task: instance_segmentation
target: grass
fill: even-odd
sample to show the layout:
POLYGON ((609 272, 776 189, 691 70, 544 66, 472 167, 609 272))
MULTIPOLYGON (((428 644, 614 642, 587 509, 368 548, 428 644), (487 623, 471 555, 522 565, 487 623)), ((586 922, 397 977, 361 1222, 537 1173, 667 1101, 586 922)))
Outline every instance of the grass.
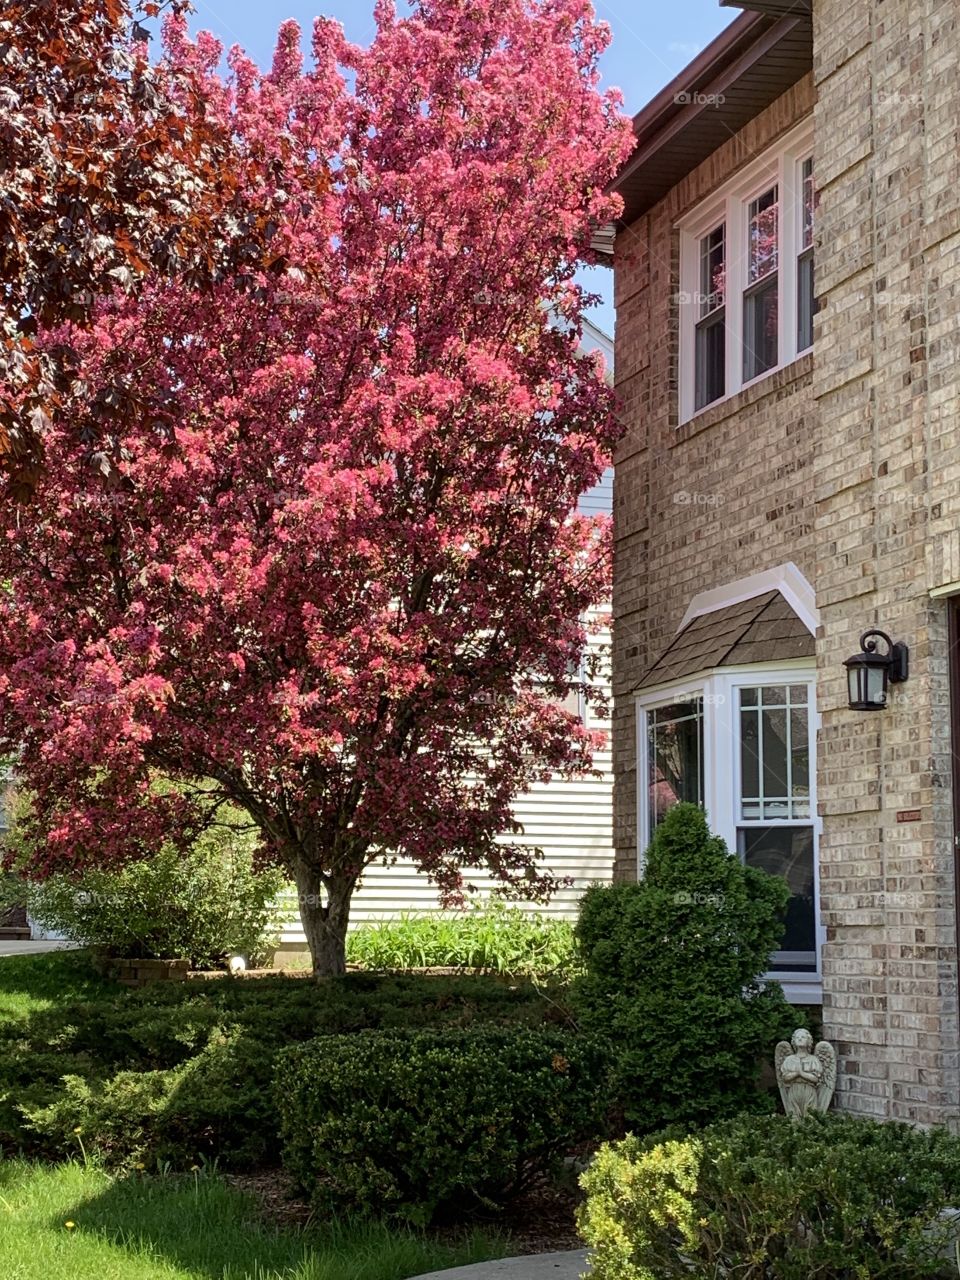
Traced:
POLYGON ((402 1280, 429 1271, 504 1256, 500 1239, 475 1233, 458 1244, 441 1243, 429 1237, 368 1224, 354 1226, 329 1223, 300 1230, 270 1228, 258 1219, 253 1201, 212 1174, 198 1172, 189 1177, 119 1178, 72 1161, 52 1168, 16 1160, 0 1164, 0 1274, 6 1280, 200 1280, 402 1280))
POLYGON ((23 1019, 33 1014, 75 1000, 95 1000, 120 993, 123 988, 95 974, 85 953, 66 950, 61 952, 0 957, 0 1023, 23 1019))

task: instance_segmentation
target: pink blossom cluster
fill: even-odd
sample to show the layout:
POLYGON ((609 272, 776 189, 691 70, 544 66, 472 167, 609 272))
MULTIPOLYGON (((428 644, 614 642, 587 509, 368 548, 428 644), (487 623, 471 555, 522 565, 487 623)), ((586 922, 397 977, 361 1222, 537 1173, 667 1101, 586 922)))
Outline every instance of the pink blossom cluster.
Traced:
POLYGON ((503 884, 541 895, 553 885, 523 843, 502 841, 517 793, 547 774, 589 770, 596 739, 560 707, 587 640, 583 618, 609 591, 608 522, 576 514, 578 498, 599 479, 620 431, 600 360, 577 356, 585 297, 573 278, 595 227, 618 213, 605 187, 632 145, 616 94, 598 91, 597 59, 609 37, 584 0, 423 0, 402 20, 381 0, 371 48, 349 46, 335 23, 317 20, 306 70, 296 23, 284 23, 268 75, 235 48, 226 81, 217 72, 221 49, 209 35, 190 42, 182 17, 167 20, 164 55, 203 88, 191 108, 231 121, 247 193, 273 248, 269 270, 197 294, 180 281, 150 280, 137 300, 105 291, 90 332, 52 331, 40 336, 51 348, 68 337, 79 354, 64 408, 50 430, 45 475, 34 507, 1 512, 0 574, 0 750, 18 751, 20 774, 33 796, 34 873, 123 861, 192 831, 213 795, 243 804, 263 832, 263 853, 327 903, 317 928, 326 928, 372 858, 407 853, 455 900, 473 867, 490 867, 503 884), (217 791, 160 795, 150 781, 156 775, 217 782, 217 791))

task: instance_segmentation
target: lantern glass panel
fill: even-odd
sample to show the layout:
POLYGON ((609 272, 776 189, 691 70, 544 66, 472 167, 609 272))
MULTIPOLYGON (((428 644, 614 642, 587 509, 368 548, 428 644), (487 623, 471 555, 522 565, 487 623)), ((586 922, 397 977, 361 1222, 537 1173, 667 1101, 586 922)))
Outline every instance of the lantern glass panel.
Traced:
POLYGON ((865 675, 863 667, 859 664, 855 664, 847 666, 848 690, 849 705, 854 706, 863 702, 865 693, 864 687, 865 683, 865 675))
POLYGON ((867 682, 867 695, 866 700, 872 705, 884 705, 886 701, 886 689, 887 671, 886 666, 866 668, 867 682))

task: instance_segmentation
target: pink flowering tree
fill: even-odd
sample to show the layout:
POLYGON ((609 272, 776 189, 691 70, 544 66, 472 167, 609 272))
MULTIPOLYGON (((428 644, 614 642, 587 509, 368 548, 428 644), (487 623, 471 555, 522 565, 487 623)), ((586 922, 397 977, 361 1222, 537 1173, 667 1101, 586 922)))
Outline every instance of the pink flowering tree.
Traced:
POLYGON ((347 45, 338 26, 318 19, 305 71, 297 25, 284 23, 269 75, 234 49, 226 82, 216 72, 222 51, 208 35, 190 42, 181 16, 167 19, 164 57, 203 90, 182 106, 231 125, 252 222, 266 229, 271 249, 264 270, 242 270, 203 292, 157 274, 131 296, 105 293, 82 331, 65 324, 37 335, 44 348, 74 352, 70 388, 46 436, 46 470, 32 506, 0 512, 0 751, 18 751, 18 771, 33 799, 28 829, 33 877, 147 857, 170 838, 187 842, 227 800, 243 807, 261 834, 261 854, 294 879, 316 973, 342 972, 351 894, 370 862, 405 854, 455 902, 482 868, 509 892, 541 898, 554 886, 511 818, 512 801, 539 778, 589 769, 594 738, 562 708, 586 643, 584 616, 609 590, 608 528, 576 513, 578 497, 598 480, 618 432, 599 360, 577 356, 584 298, 572 279, 595 225, 617 213, 604 188, 631 146, 616 95, 598 92, 597 59, 609 36, 584 0, 419 0, 405 19, 379 0, 375 42, 366 50, 347 45))

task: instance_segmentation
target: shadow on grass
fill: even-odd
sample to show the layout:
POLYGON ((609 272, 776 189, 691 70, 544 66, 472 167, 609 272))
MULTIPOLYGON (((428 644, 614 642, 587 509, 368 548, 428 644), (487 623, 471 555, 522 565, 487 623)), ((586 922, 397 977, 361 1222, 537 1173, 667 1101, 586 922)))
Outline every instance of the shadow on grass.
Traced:
POLYGON ((124 988, 106 980, 94 971, 88 951, 71 949, 40 954, 8 955, 0 958, 0 1017, 9 998, 12 1007, 70 999, 89 999, 120 992, 124 988))
MULTIPOLYGON (((433 1270, 503 1256, 504 1244, 494 1236, 475 1233, 458 1244, 442 1243, 424 1235, 371 1223, 313 1223, 304 1229, 267 1226, 253 1197, 226 1185, 218 1176, 197 1171, 191 1176, 114 1179, 68 1210, 75 1231, 102 1241, 105 1265, 120 1250, 130 1262, 129 1280, 141 1280, 135 1263, 165 1263, 190 1280, 399 1280, 433 1270)), ((51 1223, 53 1229, 63 1230, 63 1221, 51 1223)))

